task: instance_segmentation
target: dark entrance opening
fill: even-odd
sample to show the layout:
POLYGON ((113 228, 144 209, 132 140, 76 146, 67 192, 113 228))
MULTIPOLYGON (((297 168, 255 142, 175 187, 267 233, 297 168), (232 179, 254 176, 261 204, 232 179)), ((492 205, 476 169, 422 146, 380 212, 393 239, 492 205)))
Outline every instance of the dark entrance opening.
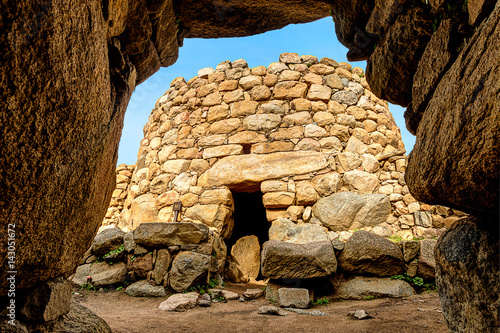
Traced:
POLYGON ((269 240, 268 231, 271 225, 267 220, 265 207, 263 205, 263 195, 261 191, 249 193, 245 192, 233 192, 234 208, 234 227, 231 237, 226 242, 228 253, 230 253, 231 248, 239 238, 250 235, 254 235, 258 237, 261 248, 263 243, 268 240, 269 240))

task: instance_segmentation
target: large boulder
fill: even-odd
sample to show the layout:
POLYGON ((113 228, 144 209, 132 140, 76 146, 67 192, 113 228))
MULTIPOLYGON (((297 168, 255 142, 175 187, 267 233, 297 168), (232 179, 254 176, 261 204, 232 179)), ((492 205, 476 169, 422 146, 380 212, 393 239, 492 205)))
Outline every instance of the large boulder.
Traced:
POLYGON ((125 234, 122 230, 116 227, 115 227, 105 229, 96 235, 93 242, 92 246, 92 250, 96 255, 100 256, 106 254, 111 251, 116 249, 123 243, 123 239, 125 234))
POLYGON ((158 306, 158 309, 165 311, 172 311, 183 312, 192 308, 196 306, 197 301, 200 295, 196 292, 190 292, 188 293, 176 294, 172 295, 158 306))
POLYGON ((425 280, 435 280, 435 272, 436 264, 434 255, 434 251, 437 241, 438 240, 432 239, 425 239, 420 241, 420 252, 418 258, 418 264, 417 275, 425 280))
POLYGON ((186 290, 197 282, 208 273, 211 265, 211 256, 193 252, 184 251, 179 253, 173 260, 171 269, 169 275, 170 286, 177 292, 182 292, 186 290))
POLYGON ((404 269, 404 264, 403 255, 399 246, 385 238, 365 231, 359 231, 354 233, 345 245, 344 249, 338 259, 339 267, 348 273, 365 275, 390 276, 403 273, 404 269))
MULTIPOLYGON (((302 23, 309 22, 329 16, 330 5, 326 3, 310 0, 299 3, 292 1, 283 2, 275 0, 263 2, 221 4, 208 0, 199 1, 189 0, 175 6, 175 12, 186 29, 188 38, 240 37, 262 33, 268 30, 279 29, 291 23, 302 23)), ((284 57, 285 61, 290 60, 284 57)))
POLYGON ((156 205, 156 200, 154 194, 149 193, 136 197, 132 202, 130 210, 130 217, 128 223, 132 228, 137 228, 140 224, 144 223, 153 222, 158 220, 158 211, 156 205))
POLYGON ((227 238, 231 235, 234 224, 232 213, 228 207, 222 205, 216 204, 211 204, 207 205, 196 205, 187 209, 184 216, 188 219, 201 222, 207 226, 216 228, 218 232, 223 238, 227 238))
POLYGON ((261 256, 260 253, 261 251, 259 241, 257 236, 252 235, 248 236, 245 236, 237 240, 235 244, 231 247, 231 255, 238 264, 240 269, 243 274, 247 275, 252 278, 256 279, 258 277, 260 269, 260 260, 261 256))
POLYGON ((429 16, 429 9, 416 6, 398 14, 396 20, 384 35, 379 41, 373 53, 368 60, 366 70, 368 83, 375 94, 386 100, 399 105, 406 106, 410 103, 412 94, 413 77, 416 71, 419 62, 432 33, 432 21, 427 19, 429 16))
POLYGON ((96 287, 104 287, 110 285, 121 283, 125 280, 127 272, 126 264, 122 262, 114 263, 116 264, 111 265, 105 262, 86 264, 78 267, 74 276, 72 280, 75 284, 82 285, 87 284, 87 278, 89 275, 92 279, 92 285, 96 287))
POLYGON ((45 322, 54 320, 66 314, 70 311, 71 297, 72 299, 71 292, 72 288, 70 282, 64 279, 59 278, 54 280, 42 283, 21 293, 21 298, 24 300, 19 299, 19 303, 23 306, 18 310, 23 319, 30 322, 45 322))
POLYGON ((309 151, 297 151, 295 152, 279 152, 267 154, 255 154, 234 156, 230 156, 223 158, 218 161, 206 172, 199 179, 198 184, 204 186, 216 186, 225 185, 233 189, 259 189, 259 184, 266 180, 277 179, 293 175, 298 175, 321 170, 327 167, 328 163, 324 155, 319 152, 309 151))
POLYGON ((139 277, 144 278, 146 278, 149 272, 153 270, 153 257, 151 253, 146 253, 143 255, 137 256, 133 262, 132 263, 131 268, 135 274, 139 277))
POLYGON ((281 218, 274 221, 269 229, 269 240, 275 240, 284 241, 289 243, 302 244, 313 242, 318 242, 329 241, 327 232, 328 230, 320 225, 307 223, 299 224, 294 223, 288 219, 281 218))
POLYGON ((308 308, 310 303, 309 290, 304 288, 278 288, 279 305, 282 307, 303 308, 308 308))
POLYGON ((158 286, 162 283, 164 278, 170 267, 172 261, 172 257, 168 249, 159 249, 157 252, 153 270, 152 273, 152 278, 158 286))
POLYGON ((328 229, 335 231, 343 231, 357 229, 364 227, 373 226, 386 222, 388 217, 391 212, 391 206, 389 197, 383 194, 365 194, 361 195, 350 192, 340 192, 318 200, 313 206, 312 211, 315 217, 319 219, 328 229))
POLYGON ((441 79, 426 107, 416 133, 416 142, 413 150, 409 157, 405 178, 413 196, 418 200, 431 204, 439 204, 471 213, 484 214, 498 214, 499 204, 499 185, 500 153, 498 133, 500 132, 500 99, 493 96, 500 95, 500 84, 498 77, 500 70, 500 45, 496 42, 500 37, 500 3, 496 2, 495 8, 491 14, 475 32, 467 45, 441 79))
POLYGON ((70 305, 70 311, 66 314, 58 318, 57 320, 33 327, 32 332, 61 332, 84 333, 111 333, 112 331, 106 322, 92 311, 77 302, 78 301, 73 300, 70 305))
POLYGON ((134 242, 140 245, 150 247, 157 247, 176 246, 191 244, 199 244, 208 237, 209 230, 208 227, 200 223, 180 222, 168 223, 158 222, 141 224, 138 228, 134 230, 134 242))
POLYGON ((332 244, 331 242, 319 242, 303 244, 295 244, 275 240, 271 240, 263 244, 262 258, 261 263, 262 275, 274 279, 284 278, 291 279, 297 278, 301 279, 327 276, 335 272, 337 268, 337 262, 332 244))
MULTIPOLYGON (((5 229, 16 226, 16 288, 22 289, 62 275, 67 276, 73 273, 82 256, 89 247, 106 212, 115 186, 115 170, 118 146, 126 107, 135 85, 135 70, 128 59, 121 57, 121 51, 113 44, 108 36, 109 23, 100 1, 49 2, 43 3, 25 0, 3 3, 6 9, 0 19, 1 32, 0 45, 2 64, 1 70, 0 115, 0 182, 2 186, 1 221, 5 229)), ((5 295, 8 289, 7 270, 1 270, 0 294, 5 295)), ((1 246, 0 254, 3 259, 7 257, 8 246, 1 246)))
POLYGON ((439 239, 435 249, 436 271, 436 281, 444 317, 450 330, 454 332, 497 332, 500 322, 499 317, 500 299, 499 295, 500 285, 500 257, 498 221, 498 215, 488 219, 482 219, 470 217, 463 218, 452 225, 439 239))
POLYGON ((140 280, 128 286, 125 291, 129 296, 138 297, 162 297, 166 295, 165 288, 162 286, 155 286, 151 285, 148 281, 144 280, 140 280))
POLYGON ((389 278, 365 277, 359 276, 341 284, 335 292, 335 296, 344 299, 364 299, 368 297, 374 297, 378 298, 387 297, 407 297, 417 294, 408 282, 400 280, 393 280, 389 278))

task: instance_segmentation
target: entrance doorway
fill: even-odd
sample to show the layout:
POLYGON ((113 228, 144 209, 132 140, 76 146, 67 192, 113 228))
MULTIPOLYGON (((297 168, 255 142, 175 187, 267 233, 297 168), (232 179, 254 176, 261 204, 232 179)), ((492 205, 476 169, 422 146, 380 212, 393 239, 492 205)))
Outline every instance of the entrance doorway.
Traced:
POLYGON ((239 238, 250 235, 254 235, 258 238, 261 248, 262 248, 263 243, 269 239, 268 231, 271 225, 267 220, 265 207, 263 205, 263 193, 259 191, 250 193, 244 192, 233 192, 234 208, 234 227, 231 237, 226 242, 228 252, 230 252, 231 248, 239 238))

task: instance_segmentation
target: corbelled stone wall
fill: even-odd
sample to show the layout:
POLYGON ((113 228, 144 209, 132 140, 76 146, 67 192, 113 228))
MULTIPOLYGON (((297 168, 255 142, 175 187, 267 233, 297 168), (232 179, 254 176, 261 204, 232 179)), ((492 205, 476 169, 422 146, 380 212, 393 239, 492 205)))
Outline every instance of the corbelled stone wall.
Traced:
POLYGON ((215 229, 225 238, 230 237, 233 227, 233 192, 262 192, 268 220, 272 222, 284 217, 296 222, 318 224, 336 233, 358 229, 371 230, 385 236, 398 235, 408 239, 415 237, 434 237, 439 234, 436 229, 455 221, 452 211, 419 203, 411 196, 404 180, 406 162, 404 146, 399 131, 385 102, 374 96, 370 91, 362 69, 326 58, 319 62, 316 57, 284 52, 278 62, 250 69, 244 60, 226 61, 213 68, 200 69, 197 76, 186 82, 183 77, 175 79, 166 93, 158 101, 144 129, 145 136, 139 148, 137 165, 129 183, 130 167, 119 166, 116 190, 104 224, 115 224, 128 231, 143 223, 156 221, 173 222, 173 202, 180 201, 183 205, 178 221, 199 221, 215 229), (341 206, 346 203, 353 208, 346 212, 341 206))
POLYGON ((135 168, 133 165, 120 164, 116 169, 116 187, 112 195, 110 203, 102 224, 104 226, 112 224, 116 224, 120 214, 123 209, 123 205, 127 195, 131 180, 132 174, 135 168))

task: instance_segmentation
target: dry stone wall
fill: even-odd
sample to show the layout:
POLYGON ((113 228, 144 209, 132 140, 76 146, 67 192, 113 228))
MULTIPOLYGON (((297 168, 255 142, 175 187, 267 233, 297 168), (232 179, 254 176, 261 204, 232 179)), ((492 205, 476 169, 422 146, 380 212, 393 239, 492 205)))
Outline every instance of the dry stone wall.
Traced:
POLYGON ((111 201, 102 224, 104 226, 115 224, 117 223, 120 214, 124 207, 124 202, 127 196, 131 180, 132 175, 135 168, 133 165, 120 164, 116 169, 116 187, 112 195, 111 201))
POLYGON ((131 168, 120 165, 114 206, 108 210, 109 224, 116 224, 123 229, 133 230, 142 223, 156 221, 173 222, 173 202, 181 201, 183 206, 177 221, 199 221, 215 229, 225 238, 230 237, 234 222, 232 217, 234 206, 232 193, 261 191, 269 222, 286 218, 296 223, 317 224, 335 233, 358 229, 371 230, 385 236, 396 234, 405 238, 437 236, 436 230, 454 221, 453 211, 419 203, 411 196, 404 180, 406 161, 404 146, 399 131, 385 101, 379 99, 371 93, 362 69, 326 58, 319 60, 313 56, 300 56, 294 53, 283 53, 278 62, 249 69, 245 60, 224 61, 215 68, 200 69, 197 76, 186 82, 182 77, 175 79, 166 93, 157 102, 145 126, 136 164, 125 199, 123 190, 131 168), (350 210, 341 209, 344 202, 349 202, 350 210), (124 200, 120 216, 116 214, 124 200))

